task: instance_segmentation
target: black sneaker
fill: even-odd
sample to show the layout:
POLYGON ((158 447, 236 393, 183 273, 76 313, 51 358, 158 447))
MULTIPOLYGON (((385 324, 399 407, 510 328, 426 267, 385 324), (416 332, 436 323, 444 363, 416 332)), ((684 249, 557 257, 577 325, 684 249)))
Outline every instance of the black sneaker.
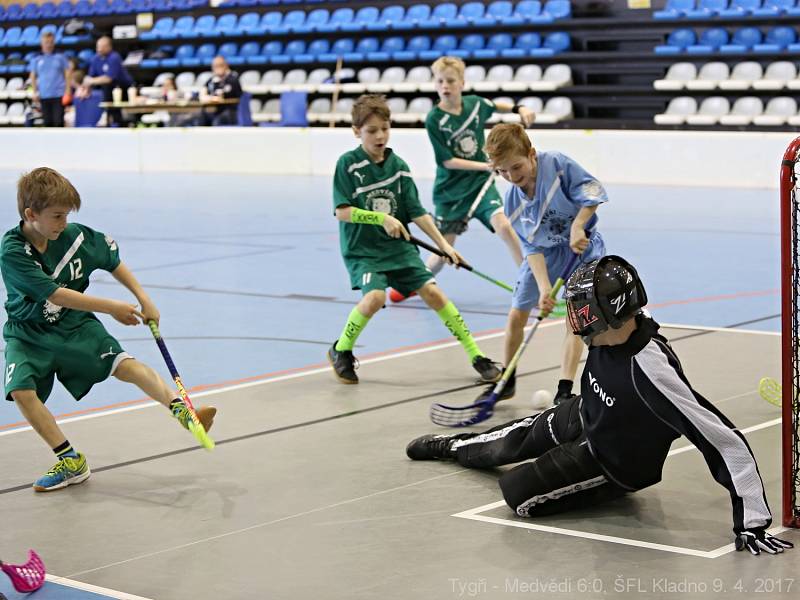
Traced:
POLYGON ((573 398, 577 397, 578 395, 571 393, 558 392, 555 396, 553 401, 554 407, 564 402, 573 398))
POLYGON ((482 381, 487 382, 496 382, 500 379, 502 372, 499 365, 487 357, 485 356, 478 356, 473 360, 472 365, 475 370, 480 374, 482 381))
POLYGON ((438 435, 425 435, 415 439, 409 443, 406 449, 406 453, 409 458, 413 460, 424 460, 451 459, 455 458, 455 452, 450 449, 451 445, 454 441, 471 437, 476 434, 458 434, 452 435, 440 434, 438 435))
POLYGON ((330 363, 334 370, 335 375, 339 381, 345 384, 359 384, 359 379, 354 370, 358 367, 358 362, 351 351, 337 351, 335 347, 337 342, 335 342, 328 351, 327 356, 330 363))
MULTIPOLYGON (((513 373, 507 382, 498 400, 507 400, 513 398, 515 395, 516 377, 513 373)), ((475 401, 478 402, 488 399, 494 390, 495 388, 495 384, 487 385, 485 389, 475 401)))

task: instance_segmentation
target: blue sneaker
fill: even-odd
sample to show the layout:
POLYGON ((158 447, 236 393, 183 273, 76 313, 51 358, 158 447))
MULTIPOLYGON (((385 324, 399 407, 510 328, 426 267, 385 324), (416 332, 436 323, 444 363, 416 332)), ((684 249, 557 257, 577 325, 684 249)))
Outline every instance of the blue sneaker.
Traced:
POLYGON ((46 492, 81 483, 90 477, 91 473, 85 457, 82 453, 78 453, 78 457, 65 457, 61 459, 44 475, 33 484, 33 489, 38 492, 46 492))

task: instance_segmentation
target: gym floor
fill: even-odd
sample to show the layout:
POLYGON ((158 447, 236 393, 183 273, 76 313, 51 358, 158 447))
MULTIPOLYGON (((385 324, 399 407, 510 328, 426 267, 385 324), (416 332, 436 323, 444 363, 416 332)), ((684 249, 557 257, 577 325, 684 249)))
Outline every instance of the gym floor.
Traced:
MULTIPOLYGON (((124 258, 162 310, 161 330, 196 403, 213 403, 220 411, 213 432, 219 448, 207 454, 158 407, 124 384, 104 381, 78 404, 58 386, 47 406, 62 419, 70 441, 88 456, 94 474, 86 484, 50 494, 34 494, 29 485, 54 462, 52 454, 22 422, 13 403, 0 403, 0 505, 6 526, 0 530, 0 559, 23 563, 27 548, 37 549, 53 575, 36 598, 147 598, 155 600, 222 598, 501 598, 538 593, 541 597, 578 598, 649 595, 789 597, 797 592, 794 555, 752 557, 732 552, 730 503, 725 490, 713 481, 700 453, 677 441, 660 485, 593 509, 534 521, 519 519, 502 503, 494 471, 469 471, 450 463, 414 463, 405 458, 404 447, 413 437, 438 430, 426 416, 431 401, 469 404, 480 390, 461 348, 451 339, 435 314, 415 298, 377 314, 359 340, 361 386, 342 386, 334 381, 324 356, 359 296, 351 290, 339 253, 328 178, 67 173, 83 196, 84 208, 72 218, 114 236, 124 258)), ((636 264, 647 286, 652 314, 662 323, 695 387, 719 406, 744 431, 756 455, 778 525, 780 509, 779 410, 758 398, 757 380, 779 373, 778 206, 775 190, 608 186, 611 202, 599 210, 608 248, 636 264)), ((502 335, 509 294, 472 275, 447 268, 438 279, 490 356, 502 361, 502 335)), ((488 426, 529 413, 532 391, 556 385, 563 321, 546 321, 522 362, 516 399, 501 404, 488 426)), ((469 262, 494 276, 512 283, 516 272, 501 243, 475 225, 457 245, 469 262)), ((126 328, 101 317, 129 352, 168 375, 146 328, 126 328)), ((0 211, 8 229, 18 220, 13 202, 16 173, 1 173, 0 186, 9 202, 0 211)), ((98 272, 88 293, 126 298, 126 292, 107 274, 98 272)), ((429 204, 431 181, 419 181, 421 197, 429 204)), ((9 599, 18 598, 4 579, 0 589, 9 599)), ((798 543, 794 530, 783 535, 798 543)))

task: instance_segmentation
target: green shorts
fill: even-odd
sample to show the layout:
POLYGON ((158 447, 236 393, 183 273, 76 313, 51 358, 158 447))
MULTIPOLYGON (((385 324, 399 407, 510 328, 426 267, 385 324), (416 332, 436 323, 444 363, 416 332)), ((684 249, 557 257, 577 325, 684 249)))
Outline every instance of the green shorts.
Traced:
POLYGON ((405 296, 420 289, 429 282, 435 282, 434 274, 420 260, 419 264, 398 269, 376 272, 356 266, 350 272, 352 289, 360 289, 364 295, 373 290, 384 290, 389 287, 393 288, 405 296))
POLYGON ((122 361, 132 357, 124 351, 117 340, 108 333, 102 323, 92 316, 88 316, 71 327, 62 329, 57 326, 8 322, 4 328, 5 346, 5 392, 7 400, 12 400, 10 393, 16 390, 35 390, 40 400, 44 403, 51 393, 55 376, 75 399, 79 400, 89 392, 94 385, 108 378, 122 361))
MULTIPOLYGON (((435 205, 435 220, 437 227, 442 234, 451 234, 460 235, 467 231, 469 223, 465 220, 472 205, 463 202, 450 206, 435 205)), ((494 229, 491 223, 492 216, 503 209, 503 202, 496 187, 492 186, 486 193, 471 217, 478 220, 489 230, 494 234, 494 229)))

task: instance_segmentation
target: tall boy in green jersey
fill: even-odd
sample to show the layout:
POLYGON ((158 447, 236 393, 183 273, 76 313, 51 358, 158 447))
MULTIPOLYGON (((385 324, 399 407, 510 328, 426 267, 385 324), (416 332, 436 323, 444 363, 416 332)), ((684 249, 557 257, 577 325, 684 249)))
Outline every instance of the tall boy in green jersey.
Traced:
MULTIPOLYGON (((474 218, 502 239, 517 267, 523 261, 517 236, 503 211, 502 199, 494 183, 489 181, 492 171, 484 151, 484 130, 486 123, 496 111, 518 113, 525 127, 534 121, 535 114, 527 107, 493 101, 474 95, 463 96, 465 63, 459 58, 447 56, 436 59, 431 68, 439 101, 426 118, 426 129, 434 151, 437 167, 433 193, 433 200, 437 226, 449 244, 454 245, 457 237, 467 231, 469 221, 474 218)), ((439 273, 445 262, 437 255, 430 255, 426 263, 434 274, 439 273)), ((389 299, 399 303, 407 297, 398 290, 391 290, 389 299)))
POLYGON ((352 288, 361 290, 364 296, 350 314, 341 335, 328 352, 328 358, 338 379, 345 384, 358 384, 352 350, 358 337, 372 316, 385 305, 387 287, 391 286, 406 294, 416 292, 434 310, 468 353, 472 365, 485 381, 496 381, 500 375, 498 367, 481 352, 457 309, 435 283, 432 273, 424 265, 415 246, 409 243, 408 223, 412 221, 426 233, 448 257, 449 262, 458 265, 463 259, 445 240, 419 201, 417 190, 406 163, 387 147, 390 128, 390 112, 383 95, 364 95, 357 100, 352 109, 352 122, 355 135, 362 141, 359 147, 342 155, 337 163, 333 186, 335 216, 340 222, 340 244, 345 265, 349 273, 352 288))
MULTIPOLYGON (((17 192, 18 208, 22 221, 3 236, 0 252, 0 268, 7 293, 5 307, 8 318, 3 330, 5 345, 5 398, 15 402, 23 416, 59 458, 57 464, 33 484, 34 491, 50 491, 86 481, 91 473, 85 456, 74 449, 45 405, 56 377, 78 401, 96 384, 112 375, 123 381, 135 384, 145 393, 170 409, 174 417, 188 430, 188 410, 155 371, 132 358, 106 330, 92 312, 105 312, 127 326, 161 318, 158 310, 131 272, 120 260, 117 243, 110 237, 82 225, 67 222, 67 215, 81 206, 80 195, 68 180, 51 168, 38 168, 20 177, 17 192), (91 273, 98 269, 108 271, 136 297, 142 308, 120 301, 85 295, 91 273)), ((201 406, 197 413, 207 431, 211 425, 217 409, 201 406)))

